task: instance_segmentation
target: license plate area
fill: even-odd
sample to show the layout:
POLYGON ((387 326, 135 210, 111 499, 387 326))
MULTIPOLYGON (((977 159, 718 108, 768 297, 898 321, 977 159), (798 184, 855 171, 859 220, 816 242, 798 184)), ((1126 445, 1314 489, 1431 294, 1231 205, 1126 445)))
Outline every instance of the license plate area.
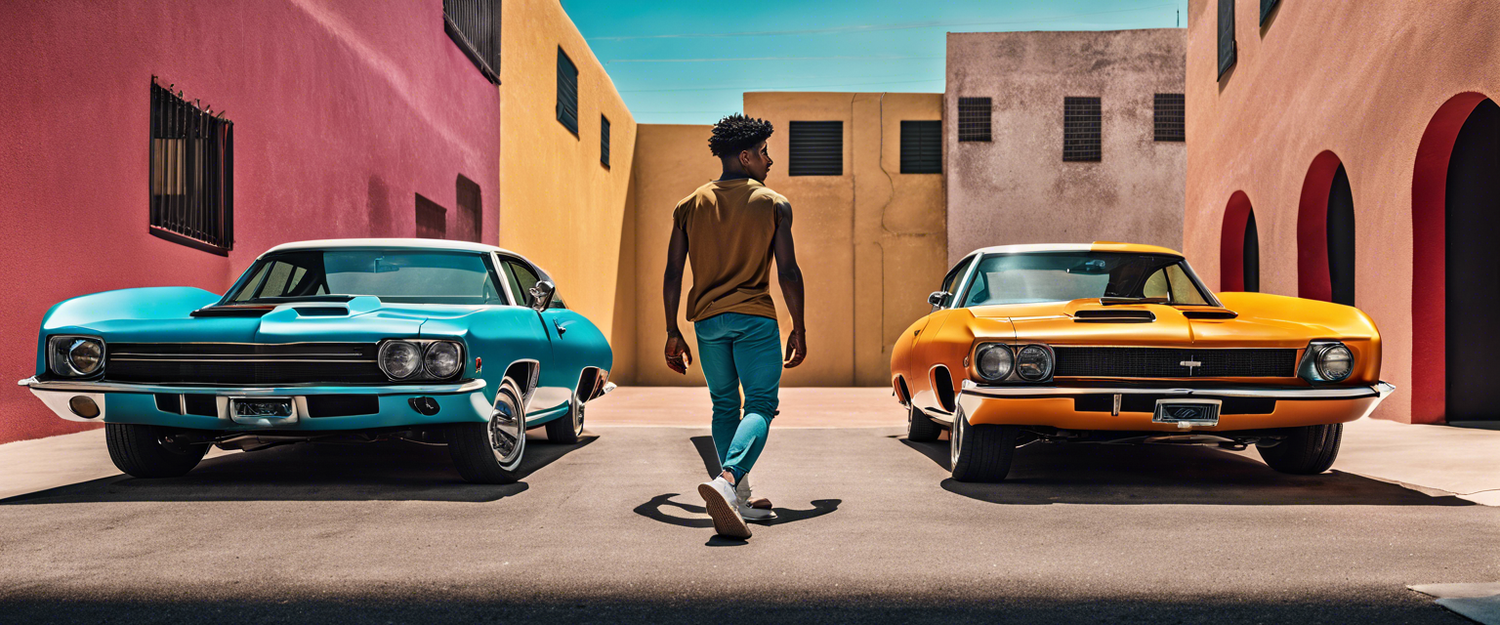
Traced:
POLYGON ((1194 427, 1208 427, 1218 425, 1222 401, 1215 399, 1163 399, 1157 401, 1153 418, 1153 423, 1167 423, 1174 424, 1183 429, 1194 427))
POLYGON ((230 419, 237 423, 249 425, 275 425, 297 422, 297 412, 295 403, 292 397, 230 397, 228 399, 230 419))

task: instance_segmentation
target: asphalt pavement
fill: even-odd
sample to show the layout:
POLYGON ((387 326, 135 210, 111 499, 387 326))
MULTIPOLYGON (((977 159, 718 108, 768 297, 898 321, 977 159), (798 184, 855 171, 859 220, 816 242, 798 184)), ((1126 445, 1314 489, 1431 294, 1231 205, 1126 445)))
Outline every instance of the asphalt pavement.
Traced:
POLYGON ((1010 482, 994 485, 959 484, 947 479, 946 443, 908 443, 899 427, 798 427, 778 424, 752 476, 757 494, 772 498, 782 518, 743 542, 715 537, 693 487, 709 473, 712 453, 705 427, 592 424, 579 445, 553 445, 534 432, 523 481, 506 487, 464 484, 441 449, 396 443, 350 447, 300 445, 210 458, 189 476, 158 481, 108 476, 0 501, 0 622, 185 622, 202 620, 272 622, 544 621, 785 622, 1465 623, 1407 584, 1500 581, 1500 509, 1337 471, 1319 476, 1284 476, 1245 456, 1208 448, 1062 447, 1035 445, 1020 450, 1010 482))

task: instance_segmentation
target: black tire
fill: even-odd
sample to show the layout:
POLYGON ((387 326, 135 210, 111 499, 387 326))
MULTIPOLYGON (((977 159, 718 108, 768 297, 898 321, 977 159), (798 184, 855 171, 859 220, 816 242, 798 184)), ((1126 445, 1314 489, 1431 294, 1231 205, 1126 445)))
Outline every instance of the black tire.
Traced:
POLYGON ((941 433, 943 428, 914 405, 909 409, 908 422, 908 434, 907 439, 914 442, 929 442, 937 440, 941 433))
POLYGON ((548 441, 552 443, 563 444, 574 444, 579 441, 583 429, 585 414, 585 403, 575 394, 571 401, 568 413, 545 424, 545 430, 548 441))
POLYGON ((525 447, 525 419, 522 395, 513 381, 507 378, 501 385, 489 421, 484 423, 461 423, 448 425, 447 436, 448 450, 456 469, 466 481, 487 484, 510 484, 518 480, 525 447), (504 445, 508 439, 510 447, 504 445))
POLYGON ((1277 445, 1266 447, 1257 445, 1257 450, 1268 466, 1279 472, 1291 474, 1308 475, 1320 474, 1328 470, 1335 461, 1341 442, 1342 424, 1332 424, 1294 428, 1288 436, 1277 445))
POLYGON ((961 409, 955 412, 953 425, 950 434, 950 453, 952 476, 956 481, 990 483, 1003 481, 1008 474, 1014 455, 1019 427, 1011 425, 971 425, 961 409))
POLYGON ((193 445, 169 443, 165 440, 173 431, 166 428, 148 425, 106 423, 106 440, 109 454, 116 467, 126 474, 139 478, 160 478, 181 476, 195 468, 207 451, 209 445, 193 445))

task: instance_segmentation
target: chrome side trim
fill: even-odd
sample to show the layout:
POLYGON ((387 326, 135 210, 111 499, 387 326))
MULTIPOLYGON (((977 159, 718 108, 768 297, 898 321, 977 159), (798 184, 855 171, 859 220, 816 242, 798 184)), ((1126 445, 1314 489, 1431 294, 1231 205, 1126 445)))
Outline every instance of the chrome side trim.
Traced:
POLYGON ((1395 391, 1395 386, 1383 381, 1371 386, 1328 388, 1268 388, 1264 389, 1242 388, 1152 388, 1130 387, 1040 387, 979 385, 971 380, 964 380, 961 393, 981 397, 1008 398, 1031 398, 1064 397, 1095 394, 1205 396, 1244 398, 1261 398, 1294 400, 1384 398, 1395 391))
POLYGON ((145 393, 195 393, 225 395, 240 395, 254 397, 307 394, 309 390, 328 389, 329 394, 364 394, 385 395, 470 393, 484 389, 486 385, 485 379, 476 379, 461 383, 364 386, 341 386, 324 384, 290 385, 271 387, 238 387, 142 384, 107 382, 38 381, 34 377, 20 382, 34 390, 47 391, 145 393))

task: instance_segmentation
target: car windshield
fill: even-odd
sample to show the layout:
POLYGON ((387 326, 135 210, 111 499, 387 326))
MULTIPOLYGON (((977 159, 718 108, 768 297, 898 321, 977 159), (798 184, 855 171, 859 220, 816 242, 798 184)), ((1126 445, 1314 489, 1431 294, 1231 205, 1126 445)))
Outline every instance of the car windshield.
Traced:
POLYGON ((314 300, 331 296, 376 296, 387 302, 434 304, 480 305, 505 303, 487 255, 475 253, 407 250, 308 250, 277 253, 258 259, 226 297, 226 303, 277 303, 295 300, 314 300))
POLYGON ((964 297, 963 306, 1019 304, 1086 299, 1117 299, 1122 303, 1139 302, 1178 305, 1209 305, 1213 301, 1200 284, 1185 261, 1178 256, 1108 252, 1077 251, 1016 253, 987 255, 979 261, 974 278, 964 297))

